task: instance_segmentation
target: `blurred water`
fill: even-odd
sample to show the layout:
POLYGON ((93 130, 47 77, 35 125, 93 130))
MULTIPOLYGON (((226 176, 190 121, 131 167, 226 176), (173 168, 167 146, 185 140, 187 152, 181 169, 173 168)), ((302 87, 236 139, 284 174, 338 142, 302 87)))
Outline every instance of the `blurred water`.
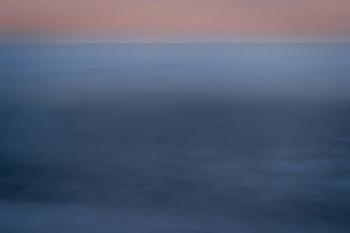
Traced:
POLYGON ((33 233, 115 233, 200 232, 245 233, 272 232, 324 233, 349 233, 350 202, 350 47, 344 45, 159 45, 4 45, 0 46, 0 233, 24 232, 33 233))

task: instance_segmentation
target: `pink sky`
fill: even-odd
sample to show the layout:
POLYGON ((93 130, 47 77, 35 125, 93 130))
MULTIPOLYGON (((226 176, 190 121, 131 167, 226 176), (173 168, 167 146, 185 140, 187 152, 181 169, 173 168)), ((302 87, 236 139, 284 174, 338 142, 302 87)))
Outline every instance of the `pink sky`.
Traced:
POLYGON ((350 0, 59 0, 0 0, 0 31, 7 31, 30 32, 34 31, 51 32, 104 32, 121 34, 134 33, 182 34, 191 33, 227 34, 234 33, 336 33, 350 33, 350 0))

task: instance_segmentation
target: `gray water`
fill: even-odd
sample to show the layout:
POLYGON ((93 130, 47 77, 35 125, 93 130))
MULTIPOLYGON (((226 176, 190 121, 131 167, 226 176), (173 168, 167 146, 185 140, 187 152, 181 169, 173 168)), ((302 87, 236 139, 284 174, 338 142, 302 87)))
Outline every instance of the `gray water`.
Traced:
POLYGON ((7 233, 217 233, 234 233, 348 233, 350 229, 350 46, 344 45, 137 45, 0 45, 0 233, 7 233))

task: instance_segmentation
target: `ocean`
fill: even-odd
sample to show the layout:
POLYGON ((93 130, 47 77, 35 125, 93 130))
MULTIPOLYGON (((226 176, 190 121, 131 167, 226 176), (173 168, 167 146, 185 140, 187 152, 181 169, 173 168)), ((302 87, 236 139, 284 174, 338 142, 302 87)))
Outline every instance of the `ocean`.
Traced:
POLYGON ((345 44, 204 44, 24 44, 0 45, 0 233, 7 233, 221 233, 348 233, 350 229, 350 46, 345 44))

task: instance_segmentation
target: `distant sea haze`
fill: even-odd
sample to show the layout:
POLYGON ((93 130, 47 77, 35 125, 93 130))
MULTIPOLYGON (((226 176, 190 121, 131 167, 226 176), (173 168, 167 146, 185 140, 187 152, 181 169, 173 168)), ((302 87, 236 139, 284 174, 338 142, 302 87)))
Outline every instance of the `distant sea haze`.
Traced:
POLYGON ((15 44, 2 43, 0 47, 0 233, 55 233, 184 233, 234 232, 245 233, 348 233, 350 229, 348 218, 350 214, 350 120, 350 46, 345 43, 295 43, 289 44, 250 43, 152 43, 148 44, 118 43, 37 43, 15 44))
POLYGON ((166 34, 158 33, 125 33, 121 34, 115 33, 74 33, 35 32, 31 33, 0 33, 0 44, 15 44, 19 43, 24 44, 71 44, 153 44, 197 44, 201 43, 208 44, 290 44, 350 44, 350 34, 345 32, 341 33, 301 33, 285 34, 287 33, 269 34, 261 35, 261 33, 251 33, 247 34, 241 33, 237 34, 233 33, 216 34, 208 33, 194 33, 178 34, 170 33, 166 34))

